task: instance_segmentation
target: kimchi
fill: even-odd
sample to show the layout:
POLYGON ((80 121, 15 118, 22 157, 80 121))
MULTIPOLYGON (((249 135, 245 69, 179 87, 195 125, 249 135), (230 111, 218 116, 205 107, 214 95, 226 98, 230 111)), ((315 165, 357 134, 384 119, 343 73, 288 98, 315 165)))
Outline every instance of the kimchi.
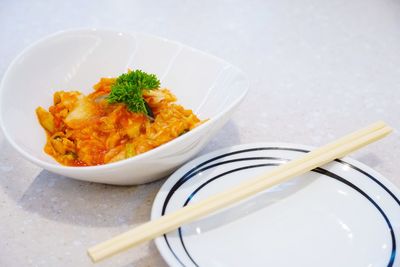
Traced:
POLYGON ((176 97, 167 89, 143 90, 143 98, 150 109, 151 116, 143 113, 136 113, 129 110, 124 103, 114 103, 110 104, 107 98, 116 79, 112 78, 102 78, 94 87, 94 91, 87 96, 77 91, 58 91, 54 94, 53 105, 47 110, 41 107, 36 108, 36 113, 40 123, 47 133, 47 141, 43 150, 60 163, 69 166, 91 166, 115 162, 135 156, 155 148, 174 139, 198 126, 202 121, 191 111, 176 103, 176 97))

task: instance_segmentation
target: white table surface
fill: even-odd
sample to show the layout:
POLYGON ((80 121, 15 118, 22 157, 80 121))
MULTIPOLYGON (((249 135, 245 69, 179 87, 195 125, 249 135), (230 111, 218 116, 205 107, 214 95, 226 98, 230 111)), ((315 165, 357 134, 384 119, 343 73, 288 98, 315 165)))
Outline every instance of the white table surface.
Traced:
MULTIPOLYGON (((0 5, 0 77, 2 77, 12 59, 26 46, 38 39, 60 30, 83 27, 106 28, 150 33, 178 41, 216 55, 242 68, 251 80, 250 92, 233 117, 200 154, 231 145, 254 142, 290 142, 317 146, 381 118, 396 129, 392 135, 354 154, 354 158, 372 167, 400 187, 400 18, 400 2, 393 0, 342 0, 324 1, 314 0, 292 1, 189 1, 185 0, 151 1, 24 1, 1 0, 0 5)), ((21 158, 0 133, 0 266, 94 266, 85 254, 88 247, 124 231, 149 219, 152 202, 163 181, 132 187, 117 187, 76 181, 44 171, 21 158)), ((154 244, 150 242, 99 264, 96 266, 166 266, 154 244)))

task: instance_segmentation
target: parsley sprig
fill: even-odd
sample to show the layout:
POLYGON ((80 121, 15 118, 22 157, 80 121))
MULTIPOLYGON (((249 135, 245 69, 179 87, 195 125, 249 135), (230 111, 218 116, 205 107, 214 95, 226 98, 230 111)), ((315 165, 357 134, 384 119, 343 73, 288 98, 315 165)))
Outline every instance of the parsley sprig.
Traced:
POLYGON ((160 87, 160 82, 156 76, 157 75, 146 73, 140 70, 136 70, 134 71, 130 71, 121 75, 117 78, 115 83, 111 86, 111 91, 107 99, 109 104, 116 103, 122 103, 126 104, 129 110, 133 112, 149 115, 149 109, 147 104, 143 98, 143 90, 147 90, 156 89, 160 87))

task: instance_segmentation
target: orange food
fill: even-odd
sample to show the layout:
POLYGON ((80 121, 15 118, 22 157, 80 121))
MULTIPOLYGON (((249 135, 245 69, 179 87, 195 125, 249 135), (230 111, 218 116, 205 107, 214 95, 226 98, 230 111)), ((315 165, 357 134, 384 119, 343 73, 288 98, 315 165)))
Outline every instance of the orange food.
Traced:
POLYGON ((175 103, 176 99, 168 89, 157 89, 144 91, 143 96, 154 114, 154 121, 150 120, 146 115, 129 111, 125 104, 108 104, 107 97, 115 80, 111 78, 103 78, 94 87, 95 91, 86 96, 76 91, 69 92, 59 91, 54 94, 54 103, 48 111, 41 107, 36 108, 36 113, 42 126, 47 131, 47 142, 44 149, 46 153, 52 156, 61 164, 71 166, 88 166, 104 164, 121 160, 140 154, 159 146, 198 126, 201 122, 193 112, 175 103))

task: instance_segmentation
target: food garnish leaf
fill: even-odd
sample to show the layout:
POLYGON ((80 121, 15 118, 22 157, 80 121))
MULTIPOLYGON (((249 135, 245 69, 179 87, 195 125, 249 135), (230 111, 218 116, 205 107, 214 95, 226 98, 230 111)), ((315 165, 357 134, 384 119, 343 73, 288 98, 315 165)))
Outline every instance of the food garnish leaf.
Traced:
POLYGON ((150 90, 159 88, 160 82, 157 77, 153 74, 149 74, 140 70, 133 71, 129 71, 121 75, 117 78, 115 83, 111 87, 111 91, 107 99, 109 104, 116 103, 122 103, 126 104, 128 108, 131 112, 142 113, 147 115, 151 115, 146 107, 145 101, 142 95, 144 90, 150 90))

